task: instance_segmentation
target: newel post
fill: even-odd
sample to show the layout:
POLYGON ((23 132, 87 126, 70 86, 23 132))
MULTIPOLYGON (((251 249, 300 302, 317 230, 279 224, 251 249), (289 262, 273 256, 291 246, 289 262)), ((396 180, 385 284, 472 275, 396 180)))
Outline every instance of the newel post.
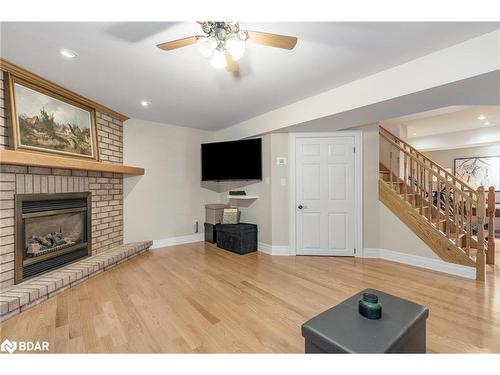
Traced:
POLYGON ((487 206, 488 228, 488 244, 486 258, 486 264, 495 264, 495 209, 496 211, 495 202, 495 188, 491 185, 488 190, 487 206))
POLYGON ((476 280, 481 281, 485 281, 485 247, 484 242, 485 238, 484 233, 484 224, 486 207, 485 206, 485 194, 484 187, 480 186, 478 189, 477 199, 478 197, 477 208, 477 222, 478 228, 477 243, 476 266, 476 280))

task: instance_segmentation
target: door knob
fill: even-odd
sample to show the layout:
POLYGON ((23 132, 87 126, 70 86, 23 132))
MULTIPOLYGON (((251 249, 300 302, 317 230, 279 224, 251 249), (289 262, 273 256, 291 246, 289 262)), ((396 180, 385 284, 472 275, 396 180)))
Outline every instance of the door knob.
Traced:
POLYGON ((299 206, 298 204, 298 209, 302 210, 304 207, 304 206, 300 204, 299 206))

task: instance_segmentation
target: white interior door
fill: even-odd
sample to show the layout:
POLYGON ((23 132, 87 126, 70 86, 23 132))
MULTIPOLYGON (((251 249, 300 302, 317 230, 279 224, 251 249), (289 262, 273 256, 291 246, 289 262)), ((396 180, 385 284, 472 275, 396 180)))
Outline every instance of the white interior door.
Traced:
POLYGON ((353 256, 355 252, 355 187, 355 140, 354 136, 342 136, 338 136, 311 138, 296 138, 295 152, 296 200, 295 212, 296 216, 296 254, 301 255, 320 255, 353 256))

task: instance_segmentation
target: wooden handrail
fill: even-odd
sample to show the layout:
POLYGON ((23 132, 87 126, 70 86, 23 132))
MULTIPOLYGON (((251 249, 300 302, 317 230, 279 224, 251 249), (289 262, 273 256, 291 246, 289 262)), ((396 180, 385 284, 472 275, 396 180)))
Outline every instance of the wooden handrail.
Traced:
POLYGON ((472 187, 460 178, 449 172, 443 167, 429 158, 409 144, 392 133, 380 125, 380 135, 384 132, 391 136, 399 143, 403 144, 410 149, 410 154, 413 153, 417 155, 417 159, 419 157, 428 162, 430 165, 435 166, 438 171, 442 172, 456 183, 463 187, 462 191, 470 191, 477 194, 477 190, 472 187))
POLYGON ((489 188, 487 194, 482 186, 476 190, 465 182, 452 174, 413 147, 384 128, 380 127, 380 138, 389 145, 390 149, 380 148, 387 152, 385 160, 380 159, 381 164, 388 163, 389 178, 385 182, 402 197, 402 199, 415 209, 433 226, 476 264, 476 279, 485 281, 485 263, 494 264, 495 250, 494 233, 495 192, 493 187, 489 188), (485 224, 488 224, 488 234, 485 233, 485 224), (475 258, 471 251, 474 247, 476 249, 475 258))
MULTIPOLYGON (((402 147, 396 142, 389 138, 385 135, 381 133, 380 135, 389 143, 403 152, 411 158, 415 164, 416 163, 421 168, 425 169, 439 180, 440 178, 446 185, 450 185, 450 181, 445 181, 445 177, 444 177, 434 170, 428 166, 422 161, 410 153, 402 147)), ((474 200, 473 195, 477 195, 477 191, 473 189, 466 191, 459 189, 455 186, 454 190, 458 194, 462 195, 465 200, 474 200)), ((452 184, 450 187, 453 188, 452 184)))

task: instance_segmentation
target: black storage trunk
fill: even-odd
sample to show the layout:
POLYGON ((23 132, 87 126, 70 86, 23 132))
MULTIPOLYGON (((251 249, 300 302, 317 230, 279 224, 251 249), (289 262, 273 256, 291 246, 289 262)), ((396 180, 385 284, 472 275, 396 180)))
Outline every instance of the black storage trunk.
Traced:
POLYGON ((216 227, 216 240, 217 246, 223 249, 238 253, 239 254, 245 254, 257 251, 257 225, 253 224, 240 223, 238 224, 218 224, 216 227))
POLYGON ((216 225, 215 225, 208 223, 204 223, 204 231, 205 241, 212 243, 216 243, 216 225))

